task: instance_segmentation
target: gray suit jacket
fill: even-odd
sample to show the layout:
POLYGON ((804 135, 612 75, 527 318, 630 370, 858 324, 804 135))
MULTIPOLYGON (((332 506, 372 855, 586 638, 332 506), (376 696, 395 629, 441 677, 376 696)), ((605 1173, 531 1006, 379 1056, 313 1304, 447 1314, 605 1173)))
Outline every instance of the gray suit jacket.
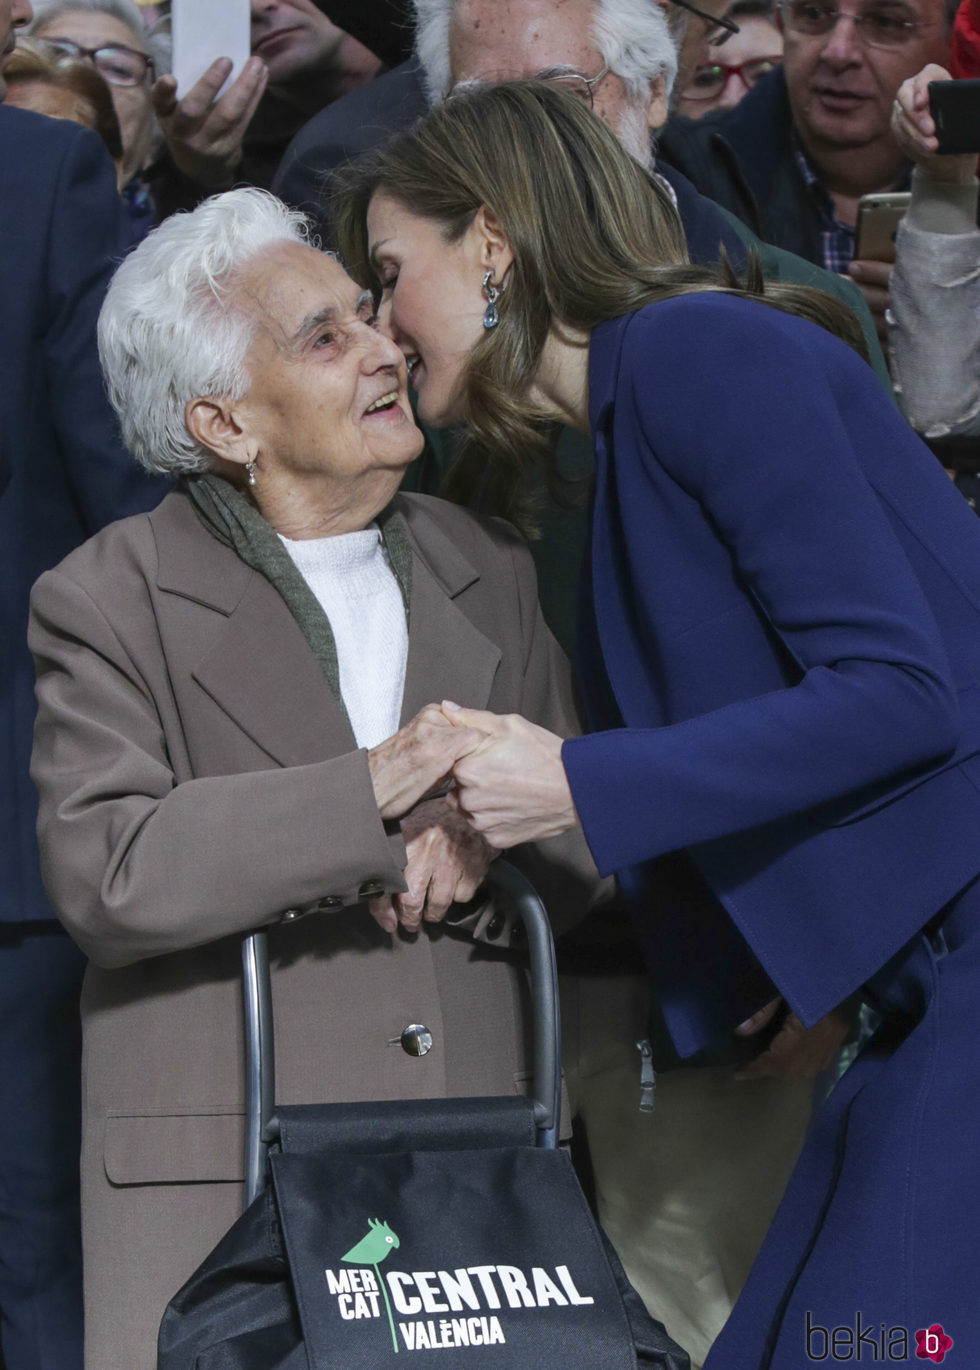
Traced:
MULTIPOLYGON (((520 1089, 524 1073, 523 978, 510 956, 453 931, 427 928, 415 938, 388 938, 357 900, 365 884, 402 889, 403 844, 379 820, 366 762, 294 620, 271 585, 202 529, 185 494, 176 492, 155 513, 114 524, 40 579, 34 593, 31 644, 37 661, 39 714, 32 771, 40 794, 39 835, 46 883, 58 914, 92 959, 83 997, 85 1048, 83 1182, 88 1365, 99 1370, 152 1370, 155 1329, 165 1304, 241 1208, 243 1090, 239 934, 270 922, 279 1102, 501 1093, 520 1089), (399 1034, 412 1022, 428 1025, 436 1046, 421 1059, 403 1052, 399 1034), (299 923, 281 924, 285 909, 321 908, 299 923)), ((398 496, 415 553, 403 722, 434 699, 524 714, 557 731, 575 730, 565 664, 539 613, 529 553, 512 531, 426 497, 398 496)), ((525 853, 525 866, 563 922, 582 914, 594 891, 594 873, 582 841, 559 839, 525 853)), ((477 919, 487 939, 500 927, 485 910, 477 919)))

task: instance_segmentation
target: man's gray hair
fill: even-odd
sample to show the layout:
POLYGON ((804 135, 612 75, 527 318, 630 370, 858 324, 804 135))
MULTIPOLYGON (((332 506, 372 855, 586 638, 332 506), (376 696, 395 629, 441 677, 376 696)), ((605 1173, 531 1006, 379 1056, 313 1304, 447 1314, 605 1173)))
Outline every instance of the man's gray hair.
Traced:
POLYGON ((243 398, 251 384, 245 361, 258 323, 241 305, 234 292, 235 278, 250 261, 275 244, 310 241, 307 217, 289 209, 268 192, 246 187, 210 197, 192 212, 174 215, 153 231, 120 265, 109 287, 98 321, 99 354, 110 400, 117 415, 127 447, 148 471, 169 475, 197 473, 208 470, 213 456, 194 441, 185 424, 185 405, 197 397, 243 398))
POLYGON ((171 45, 169 36, 162 32, 150 32, 143 20, 139 7, 134 0, 31 0, 35 18, 25 31, 33 34, 39 27, 46 27, 64 13, 79 12, 105 14, 120 21, 132 32, 135 46, 152 58, 155 77, 169 72, 171 65, 171 45))
MULTIPOLYGON (((668 94, 676 72, 676 49, 668 31, 662 6, 652 0, 582 0, 594 6, 592 33, 604 64, 623 80, 631 97, 646 100, 653 80, 664 78, 668 94)), ((427 93, 433 105, 448 96, 453 84, 450 60, 450 31, 452 16, 458 0, 413 0, 416 22, 415 51, 422 69, 427 93)))

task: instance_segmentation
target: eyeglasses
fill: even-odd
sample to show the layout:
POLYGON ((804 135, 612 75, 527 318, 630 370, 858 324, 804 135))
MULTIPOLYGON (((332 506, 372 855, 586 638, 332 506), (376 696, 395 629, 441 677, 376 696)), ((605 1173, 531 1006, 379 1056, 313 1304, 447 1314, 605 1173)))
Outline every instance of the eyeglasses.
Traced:
POLYGON ((798 34, 808 36, 822 36, 831 32, 841 18, 851 19, 857 32, 867 45, 883 48, 901 47, 911 41, 919 29, 933 26, 940 21, 926 21, 911 17, 911 12, 904 7, 884 5, 872 7, 857 13, 840 10, 816 0, 778 0, 778 6, 787 29, 798 34))
POLYGON ((710 100, 721 94, 729 78, 738 75, 749 89, 782 62, 779 57, 759 57, 738 65, 714 63, 698 66, 683 94, 684 100, 710 100))
POLYGON ((44 38, 44 42, 57 51, 70 55, 89 59, 108 84, 119 86, 132 87, 142 83, 148 73, 153 71, 153 60, 143 52, 119 45, 107 45, 94 49, 86 48, 68 39, 44 38))
POLYGON ((741 32, 739 26, 731 20, 725 17, 717 18, 698 8, 687 0, 671 0, 674 4, 701 19, 707 27, 707 32, 706 36, 710 46, 721 46, 731 37, 741 32))
POLYGON ((591 109, 594 109, 594 93, 597 86, 610 71, 609 65, 604 65, 595 76, 589 77, 577 69, 560 66, 546 68, 535 73, 533 79, 545 81, 559 86, 577 97, 591 109))

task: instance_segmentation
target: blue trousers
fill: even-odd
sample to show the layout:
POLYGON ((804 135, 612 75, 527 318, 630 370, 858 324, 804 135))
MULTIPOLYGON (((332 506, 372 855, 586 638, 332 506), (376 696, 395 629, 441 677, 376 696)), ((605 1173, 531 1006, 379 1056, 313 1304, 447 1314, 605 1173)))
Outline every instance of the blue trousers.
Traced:
POLYGON ((706 1361, 705 1370, 798 1370, 815 1363, 932 1365, 917 1350, 935 1351, 941 1345, 936 1323, 950 1339, 950 1366, 980 1367, 980 1165, 976 1155, 980 1128, 980 1061, 976 1028, 980 998, 980 882, 975 882, 868 985, 869 1000, 886 1015, 881 1028, 837 1086, 816 1118, 777 1214, 742 1294, 706 1361))
POLYGON ((80 1038, 78 1000, 85 959, 65 933, 53 922, 0 924, 0 1338, 6 1370, 82 1370, 83 1340, 78 1182, 80 1138, 80 1038))

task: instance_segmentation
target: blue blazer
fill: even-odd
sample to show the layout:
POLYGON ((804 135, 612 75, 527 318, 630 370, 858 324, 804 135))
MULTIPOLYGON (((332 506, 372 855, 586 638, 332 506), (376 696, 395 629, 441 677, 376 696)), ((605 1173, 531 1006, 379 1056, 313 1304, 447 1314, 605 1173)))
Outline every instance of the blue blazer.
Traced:
POLYGON ((597 327, 591 338, 589 403, 597 466, 589 569, 596 650, 581 663, 591 734, 564 744, 563 758, 587 838, 602 873, 616 872, 648 922, 651 958, 676 1046, 688 1056, 739 1020, 775 985, 808 1025, 862 985, 980 870, 980 523, 886 396, 870 369, 841 342, 813 324, 745 299, 703 293, 665 301, 597 327))
POLYGON ((53 918, 41 885, 35 842, 36 800, 28 776, 34 714, 33 665, 25 642, 29 591, 36 578, 109 521, 153 507, 167 486, 143 474, 122 447, 103 389, 96 348, 96 319, 113 267, 129 245, 129 230, 111 162, 97 135, 74 124, 0 105, 0 564, 0 922, 53 918))

